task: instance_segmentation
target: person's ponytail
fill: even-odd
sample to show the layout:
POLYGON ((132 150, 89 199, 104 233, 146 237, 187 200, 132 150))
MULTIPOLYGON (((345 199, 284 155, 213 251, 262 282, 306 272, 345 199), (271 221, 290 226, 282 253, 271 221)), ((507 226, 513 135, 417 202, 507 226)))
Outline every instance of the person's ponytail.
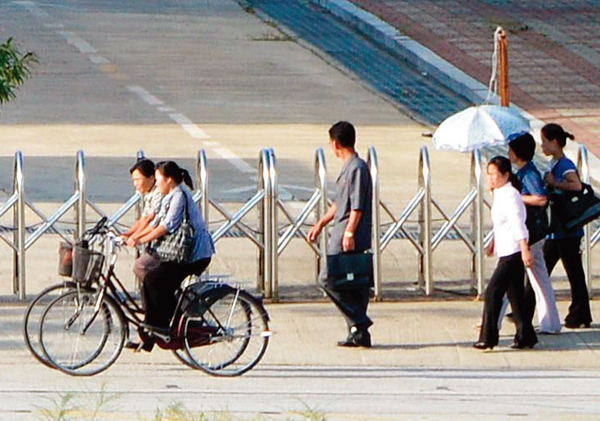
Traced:
POLYGON ((187 170, 182 168, 181 170, 182 180, 192 191, 194 189, 193 184, 192 178, 187 170))
POLYGON ((509 181, 515 189, 517 189, 521 193, 522 185, 519 179, 516 174, 511 172, 509 176, 509 181))

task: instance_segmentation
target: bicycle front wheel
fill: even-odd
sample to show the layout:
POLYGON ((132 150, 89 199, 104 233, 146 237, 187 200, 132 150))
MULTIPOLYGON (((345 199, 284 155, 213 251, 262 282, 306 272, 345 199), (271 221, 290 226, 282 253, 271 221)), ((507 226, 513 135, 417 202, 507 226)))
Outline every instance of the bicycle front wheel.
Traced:
POLYGON ((215 376, 238 376, 253 368, 260 361, 266 350, 270 335, 268 324, 268 317, 263 307, 254 297, 242 290, 234 289, 214 302, 199 316, 188 316, 197 313, 192 312, 185 314, 184 341, 184 346, 190 360, 198 369, 215 376))
POLYGON ((98 305, 98 292, 94 290, 70 291, 55 299, 47 308, 42 317, 40 328, 40 336, 39 341, 44 355, 53 366, 70 375, 85 376, 93 375, 105 370, 117 359, 123 348, 126 335, 126 325, 119 309, 110 297, 103 297, 102 302, 98 305))
POLYGON ((48 367, 55 368, 45 357, 39 343, 39 335, 41 318, 48 305, 59 296, 66 292, 76 288, 75 282, 65 282, 50 286, 37 295, 29 305, 25 313, 23 325, 23 332, 25 344, 34 357, 48 367))

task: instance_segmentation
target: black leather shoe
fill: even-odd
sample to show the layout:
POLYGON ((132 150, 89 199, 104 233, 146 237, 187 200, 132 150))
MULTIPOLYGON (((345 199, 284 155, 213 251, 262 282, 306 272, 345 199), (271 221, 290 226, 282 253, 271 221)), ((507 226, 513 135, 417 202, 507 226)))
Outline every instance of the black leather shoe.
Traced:
POLYGON ((337 345, 341 347, 364 347, 369 348, 372 346, 370 333, 366 330, 359 330, 353 327, 352 331, 346 340, 338 342, 337 345))
POLYGON ((344 347, 359 347, 359 345, 350 337, 346 339, 346 340, 337 342, 337 346, 344 347))
POLYGON ((482 341, 478 341, 480 342, 477 342, 472 345, 474 349, 475 348, 481 350, 492 349, 495 347, 490 345, 489 345, 482 341))
POLYGON ((167 335, 170 333, 170 329, 167 327, 161 327, 150 325, 144 322, 142 322, 139 326, 149 332, 155 332, 159 334, 167 335))
POLYGON ((155 342, 152 338, 149 339, 143 342, 139 342, 129 341, 125 344, 125 348, 130 349, 137 353, 143 350, 147 352, 151 352, 154 346, 155 342))
POLYGON ((370 333, 368 331, 364 330, 365 331, 359 331, 359 333, 355 339, 356 344, 361 347, 369 348, 372 346, 370 333))
POLYGON ((572 329, 585 328, 590 328, 591 324, 591 322, 584 323, 568 322, 565 321, 565 327, 568 328, 572 329))
POLYGON ((528 343, 530 344, 524 343, 520 343, 515 341, 515 342, 512 343, 511 348, 514 349, 523 349, 528 348, 533 349, 535 343, 528 343))
POLYGON ((142 343, 141 342, 129 341, 125 344, 125 348, 135 350, 137 351, 141 346, 142 343))

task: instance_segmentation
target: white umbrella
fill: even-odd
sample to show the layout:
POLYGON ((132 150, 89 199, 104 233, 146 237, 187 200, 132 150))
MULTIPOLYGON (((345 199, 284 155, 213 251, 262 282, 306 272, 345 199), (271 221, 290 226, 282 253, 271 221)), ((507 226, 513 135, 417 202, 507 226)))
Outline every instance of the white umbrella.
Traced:
POLYGON ((445 149, 463 152, 469 152, 487 146, 506 142, 511 135, 532 131, 528 120, 511 108, 493 105, 481 105, 471 107, 449 117, 443 121, 433 135, 434 146, 438 149, 445 149))

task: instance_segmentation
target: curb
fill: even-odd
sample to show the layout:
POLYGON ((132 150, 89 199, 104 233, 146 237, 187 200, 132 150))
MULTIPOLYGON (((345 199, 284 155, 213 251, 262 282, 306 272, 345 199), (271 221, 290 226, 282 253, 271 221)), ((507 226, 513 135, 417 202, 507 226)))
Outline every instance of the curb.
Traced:
POLYGON ((309 0, 310 2, 323 8, 347 24, 352 26, 375 43, 392 52, 415 65, 418 70, 430 75, 451 90, 463 96, 476 104, 484 102, 487 97, 488 87, 470 76, 416 41, 405 35, 389 24, 372 14, 358 7, 347 0, 309 0))
MULTIPOLYGON (((420 71, 430 75, 451 90, 463 96, 476 104, 484 103, 487 98, 488 87, 481 82, 473 78, 418 42, 403 34, 394 27, 376 16, 360 8, 347 0, 309 0, 309 2, 321 7, 368 38, 373 42, 412 63, 420 71)), ((511 107, 519 111, 524 117, 530 121, 537 143, 541 143, 539 136, 539 131, 545 123, 521 108, 511 103, 511 107)), ((600 159, 588 151, 590 178, 594 180, 600 180, 600 159)), ((579 143, 571 141, 565 150, 566 155, 576 163, 579 143)), ((497 101, 497 95, 493 95, 492 99, 497 101)))

